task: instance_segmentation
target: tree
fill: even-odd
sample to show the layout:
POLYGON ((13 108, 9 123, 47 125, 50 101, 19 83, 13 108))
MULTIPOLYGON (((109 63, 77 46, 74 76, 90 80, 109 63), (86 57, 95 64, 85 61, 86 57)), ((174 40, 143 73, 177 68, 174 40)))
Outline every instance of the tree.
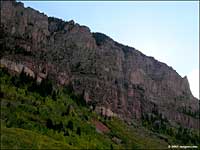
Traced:
POLYGON ((167 134, 171 136, 174 136, 174 132, 173 128, 169 127, 171 128, 167 128, 167 134))
POLYGON ((55 90, 54 90, 52 94, 52 99, 55 100, 57 99, 57 94, 55 90))
POLYGON ((51 81, 50 81, 48 77, 45 79, 43 79, 40 85, 40 86, 39 90, 40 88, 39 92, 42 96, 46 96, 51 95, 51 94, 53 90, 53 85, 51 81))
POLYGON ((34 79, 30 76, 25 73, 24 68, 23 68, 22 72, 21 72, 19 77, 20 83, 23 87, 25 84, 29 84, 29 83, 33 82, 34 79))
POLYGON ((46 128, 53 129, 53 123, 51 119, 47 119, 46 125, 48 127, 46 128))
POLYGON ((70 120, 68 123, 67 128, 70 128, 68 129, 73 130, 73 122, 70 120))
POLYGON ((81 134, 81 129, 82 128, 78 127, 76 133, 76 134, 80 136, 81 134))
POLYGON ((66 129, 64 132, 64 136, 69 136, 69 133, 66 129))
POLYGON ((111 143, 110 148, 112 150, 113 150, 113 145, 111 143))

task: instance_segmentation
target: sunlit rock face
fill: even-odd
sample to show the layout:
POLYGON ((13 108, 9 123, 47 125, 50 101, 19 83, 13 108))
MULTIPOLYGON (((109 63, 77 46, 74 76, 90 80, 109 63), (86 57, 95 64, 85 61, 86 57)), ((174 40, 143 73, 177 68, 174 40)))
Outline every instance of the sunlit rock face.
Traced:
POLYGON ((199 102, 191 93, 188 82, 186 77, 182 78, 175 70, 165 64, 158 61, 152 57, 148 57, 137 50, 133 48, 119 44, 106 35, 99 33, 91 33, 88 27, 79 25, 73 21, 66 22, 56 18, 49 17, 31 8, 24 8, 22 3, 2 1, 1 6, 0 49, 1 47, 1 67, 5 67, 14 72, 20 73, 23 69, 29 75, 37 79, 37 82, 41 82, 47 76, 54 80, 58 85, 63 86, 72 85, 74 92, 78 95, 83 95, 87 103, 95 104, 96 111, 108 116, 117 116, 127 121, 131 121, 132 119, 141 120, 143 114, 150 114, 155 110, 161 114, 173 123, 179 123, 186 127, 193 128, 198 128, 198 122, 199 102), (182 107, 185 111, 190 111, 197 115, 192 116, 182 111, 182 107))

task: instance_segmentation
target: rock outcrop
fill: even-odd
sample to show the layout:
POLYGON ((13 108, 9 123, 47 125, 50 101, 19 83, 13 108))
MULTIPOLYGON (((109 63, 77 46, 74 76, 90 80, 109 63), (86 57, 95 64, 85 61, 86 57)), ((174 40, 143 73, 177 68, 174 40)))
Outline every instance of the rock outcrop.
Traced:
POLYGON ((134 48, 122 45, 116 42, 106 35, 99 33, 91 33, 88 27, 79 25, 73 21, 64 21, 60 19, 50 17, 31 8, 24 8, 23 3, 12 1, 1 1, 1 15, 0 38, 1 60, 1 67, 5 67, 13 71, 20 73, 23 68, 31 77, 37 77, 37 81, 41 82, 47 75, 59 85, 66 86, 70 83, 73 87, 74 91, 77 95, 84 95, 85 101, 95 104, 97 108, 103 108, 102 113, 112 116, 117 116, 128 121, 134 118, 140 121, 144 114, 150 114, 155 111, 161 114, 173 123, 179 123, 184 126, 190 128, 198 128, 199 102, 191 93, 187 77, 182 78, 177 72, 167 65, 156 60, 152 57, 148 57, 134 48))

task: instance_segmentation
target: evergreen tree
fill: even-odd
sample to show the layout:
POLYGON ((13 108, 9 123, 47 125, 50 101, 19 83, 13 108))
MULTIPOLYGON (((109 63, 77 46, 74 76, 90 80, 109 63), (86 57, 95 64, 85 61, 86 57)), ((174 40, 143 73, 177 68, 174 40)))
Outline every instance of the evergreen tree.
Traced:
POLYGON ((70 120, 68 123, 67 128, 70 128, 68 129, 73 130, 73 122, 70 120))
POLYGON ((81 134, 81 129, 82 128, 78 127, 76 133, 76 134, 80 136, 81 134))

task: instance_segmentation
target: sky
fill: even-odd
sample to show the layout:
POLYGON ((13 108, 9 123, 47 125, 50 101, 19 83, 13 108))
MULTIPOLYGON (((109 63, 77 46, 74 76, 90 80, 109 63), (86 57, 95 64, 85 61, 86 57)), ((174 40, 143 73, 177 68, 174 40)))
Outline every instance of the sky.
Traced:
POLYGON ((195 97, 199 98, 199 6, 198 1, 173 1, 169 2, 165 1, 150 1, 152 2, 132 1, 121 2, 113 1, 84 1, 80 2, 76 1, 72 2, 62 1, 57 2, 51 1, 22 1, 26 7, 28 6, 43 12, 49 16, 60 18, 66 21, 73 20, 77 23, 88 26, 92 32, 100 32, 109 36, 117 42, 136 48, 147 56, 152 56, 156 59, 167 64, 177 71, 183 78, 186 75, 189 81, 191 91, 195 97))

